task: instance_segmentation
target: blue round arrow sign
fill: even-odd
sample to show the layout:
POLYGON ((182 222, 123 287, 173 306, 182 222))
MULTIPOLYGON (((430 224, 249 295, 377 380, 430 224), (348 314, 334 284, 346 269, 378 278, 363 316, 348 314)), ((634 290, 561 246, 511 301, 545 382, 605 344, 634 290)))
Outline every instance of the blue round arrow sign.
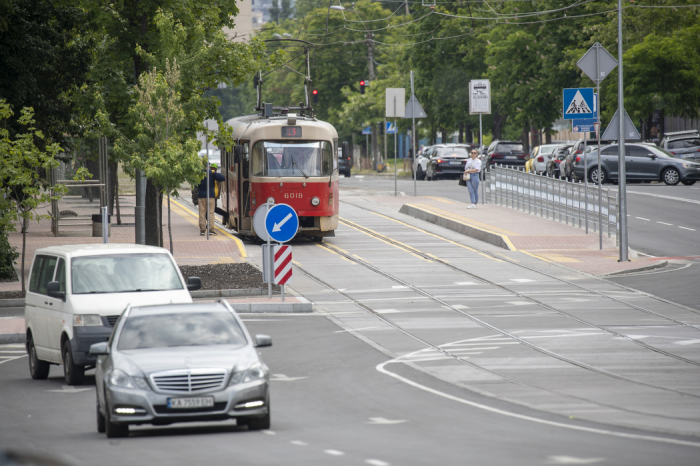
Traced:
POLYGON ((299 224, 298 216, 294 209, 288 205, 284 204, 277 204, 269 209, 265 221, 266 230, 271 240, 281 243, 289 242, 296 234, 298 230, 299 224))

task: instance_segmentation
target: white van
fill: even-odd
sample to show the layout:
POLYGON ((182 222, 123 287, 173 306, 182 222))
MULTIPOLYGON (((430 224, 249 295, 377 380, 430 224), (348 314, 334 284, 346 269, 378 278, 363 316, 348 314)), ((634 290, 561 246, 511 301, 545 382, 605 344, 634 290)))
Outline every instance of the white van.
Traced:
POLYGON ((192 303, 189 291, 198 289, 202 286, 199 277, 190 277, 186 284, 171 254, 163 248, 128 244, 98 244, 47 247, 37 250, 34 257, 25 303, 26 347, 29 358, 30 375, 35 379, 47 379, 51 364, 63 364, 66 383, 70 385, 82 384, 85 370, 95 367, 97 357, 89 356, 89 348, 94 343, 107 341, 119 317, 128 304, 134 306, 175 303, 192 303))

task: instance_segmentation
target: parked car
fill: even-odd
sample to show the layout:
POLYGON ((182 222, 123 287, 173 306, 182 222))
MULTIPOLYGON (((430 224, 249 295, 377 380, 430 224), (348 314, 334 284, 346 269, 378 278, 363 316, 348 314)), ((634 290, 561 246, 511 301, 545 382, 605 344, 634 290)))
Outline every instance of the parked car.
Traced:
POLYGON ((518 141, 503 141, 497 140, 492 142, 487 150, 486 159, 486 165, 489 167, 497 163, 507 166, 516 167, 524 167, 528 155, 524 150, 524 146, 522 142, 518 141))
POLYGON ((425 180, 429 161, 433 156, 437 155, 437 150, 441 148, 467 148, 471 146, 464 144, 450 143, 448 144, 438 144, 424 147, 419 153, 414 163, 414 168, 416 171, 416 180, 425 180))
POLYGON ((562 178, 569 177, 568 173, 562 171, 562 165, 569 154, 571 149, 573 146, 569 144, 556 146, 552 152, 551 156, 547 162, 546 167, 546 173, 549 177, 562 178))
POLYGON ((666 133, 660 143, 660 147, 674 155, 684 159, 690 159, 700 161, 700 132, 697 130, 690 130, 688 131, 672 132, 666 133))
MULTIPOLYGON (((638 143, 625 144, 626 180, 635 181, 662 181, 669 185, 675 185, 681 182, 686 185, 692 185, 700 179, 700 163, 681 158, 653 145, 638 143)), ((615 144, 604 147, 601 151, 601 179, 603 183, 609 181, 616 182, 619 176, 618 169, 618 146, 615 144)), ((574 165, 574 174, 579 179, 583 179, 584 175, 588 176, 590 182, 598 183, 597 151, 584 155, 588 158, 588 173, 584 174, 584 158, 576 159, 574 165)))
POLYGON ((597 150, 598 146, 597 142, 589 141, 585 143, 582 140, 575 143, 571 149, 569 154, 561 164, 564 164, 563 171, 560 167, 560 171, 566 175, 564 177, 570 181, 578 181, 574 173, 574 164, 576 159, 581 157, 584 152, 587 153, 597 150))
POLYGON ((466 161, 469 157, 469 152, 466 147, 451 146, 438 148, 431 153, 431 157, 427 164, 426 173, 425 178, 429 181, 433 181, 442 178, 459 178, 464 173, 466 161))
POLYGON ((82 385, 85 370, 96 366, 96 358, 87 354, 91 344, 108 339, 117 320, 129 303, 133 305, 169 303, 192 303, 189 290, 200 289, 200 278, 190 277, 186 284, 173 258, 167 250, 157 247, 115 243, 56 246, 37 249, 31 268, 29 286, 25 300, 26 349, 29 356, 29 369, 32 379, 47 379, 51 364, 63 364, 66 385, 82 385))
POLYGON ((547 163, 553 155, 554 148, 558 147, 558 144, 543 144, 545 145, 536 146, 531 154, 531 158, 528 162, 530 165, 530 171, 536 174, 544 174, 546 171, 546 165, 547 163))
POLYGON ((99 358, 95 375, 97 398, 96 409, 97 431, 111 437, 127 437, 130 425, 146 424, 165 425, 177 422, 210 421, 236 419, 238 425, 247 425, 250 430, 269 429, 270 422, 269 368, 262 361, 256 348, 271 345, 271 338, 266 335, 251 336, 240 318, 225 300, 214 303, 172 304, 154 306, 128 307, 121 316, 109 340, 93 344, 89 349, 91 356, 99 358))

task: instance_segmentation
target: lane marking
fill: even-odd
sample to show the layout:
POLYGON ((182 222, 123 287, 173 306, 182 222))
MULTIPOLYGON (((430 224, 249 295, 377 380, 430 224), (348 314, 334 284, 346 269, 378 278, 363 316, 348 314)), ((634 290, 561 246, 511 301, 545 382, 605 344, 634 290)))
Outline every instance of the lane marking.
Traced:
POLYGON ((357 265, 356 262, 350 260, 345 257, 337 252, 333 249, 334 247, 328 243, 324 243, 329 246, 331 248, 327 248, 316 243, 314 243, 314 245, 324 250, 340 257, 340 258, 353 265, 357 265))
POLYGON ((498 262, 504 262, 504 261, 494 257, 488 255, 484 253, 479 252, 478 254, 490 259, 494 260, 498 262))
POLYGON ((328 449, 330 450, 324 450, 324 453, 334 456, 343 456, 344 454, 344 452, 336 450, 328 449))
POLYGON ((518 251, 520 252, 529 255, 537 259, 547 262, 551 263, 552 261, 541 256, 533 254, 523 250, 518 251))
POLYGON ((688 340, 672 342, 675 344, 680 345, 690 345, 700 343, 700 339, 695 339, 693 340, 688 340))
POLYGON ((627 193, 631 193, 635 194, 648 196, 666 199, 675 200, 683 202, 693 203, 696 204, 700 204, 700 201, 688 199, 677 197, 663 195, 648 193, 633 191, 627 190, 627 193))
MULTIPOLYGON (((238 248, 242 258, 247 258, 248 256, 244 245, 241 240, 224 230, 219 227, 215 226, 215 228, 229 238, 233 239, 238 248)), ((171 198, 171 202, 177 205, 188 213, 198 218, 198 215, 193 212, 178 202, 171 198)))
POLYGON ((649 219, 640 217, 635 217, 635 218, 646 221, 650 221, 649 219))
POLYGON ((373 327, 368 327, 352 329, 343 330, 335 331, 333 332, 336 333, 355 332, 359 331, 375 329, 380 328, 382 327, 375 326, 373 327))
POLYGON ((682 226, 679 226, 679 228, 691 231, 697 231, 694 229, 682 226))
POLYGON ((276 432, 275 432, 271 430, 262 430, 261 432, 266 435, 276 435, 276 432))
POLYGON ((657 221, 656 223, 665 225, 669 226, 673 226, 673 224, 663 222, 657 221))
POLYGON ((390 463, 385 462, 377 459, 368 459, 364 462, 372 466, 390 466, 390 463))
POLYGON ((454 282, 454 284, 459 285, 477 285, 477 283, 475 282, 454 282))
POLYGON ((297 261, 293 259, 292 261, 293 263, 294 264, 299 267, 300 267, 303 265, 297 261))
POLYGON ((396 309, 375 309, 374 311, 380 314, 388 314, 395 313, 399 313, 402 312, 396 309))
POLYGON ((273 374, 273 377, 269 379, 272 381, 293 381, 305 379, 308 377, 289 377, 284 374, 273 374))
POLYGON ((503 410, 445 393, 418 383, 385 369, 386 365, 392 363, 400 363, 403 361, 397 360, 389 360, 376 366, 376 370, 408 385, 438 396, 466 405, 479 409, 501 415, 531 422, 574 430, 597 434, 630 439, 637 440, 645 440, 693 447, 700 448, 700 442, 694 442, 648 435, 631 434, 604 429, 587 427, 542 419, 503 410))
POLYGON ((533 282, 536 280, 528 279, 510 279, 510 281, 518 282, 519 283, 524 283, 533 282))
POLYGON ((290 441, 291 444, 299 446, 308 446, 308 443, 302 441, 296 440, 292 440, 294 441, 290 441))
POLYGON ((526 301, 509 301, 505 303, 508 304, 512 304, 510 305, 520 306, 532 304, 530 302, 526 301))
POLYGON ((373 418, 369 418, 369 422, 366 423, 369 424, 377 424, 388 425, 399 424, 407 422, 406 420, 391 420, 380 417, 371 417, 373 418))
POLYGON ((392 286, 392 289, 408 289, 408 287, 407 286, 399 285, 395 285, 397 286, 392 286))
POLYGON ((462 310, 463 309, 469 309, 469 307, 465 305, 457 304, 456 305, 452 305, 453 308, 462 310))
POLYGON ((547 464, 590 464, 602 462, 606 460, 606 458, 581 458, 566 456, 549 456, 547 460, 547 464))

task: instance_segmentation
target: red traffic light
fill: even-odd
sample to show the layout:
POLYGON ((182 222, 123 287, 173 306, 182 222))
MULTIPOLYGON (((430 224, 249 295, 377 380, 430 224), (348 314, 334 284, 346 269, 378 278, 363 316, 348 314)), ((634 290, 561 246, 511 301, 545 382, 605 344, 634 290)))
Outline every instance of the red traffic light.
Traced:
POLYGON ((316 89, 315 88, 312 92, 313 95, 318 95, 318 90, 316 89))
POLYGON ((360 83, 361 86, 364 86, 365 85, 365 81, 363 80, 361 80, 360 83))

